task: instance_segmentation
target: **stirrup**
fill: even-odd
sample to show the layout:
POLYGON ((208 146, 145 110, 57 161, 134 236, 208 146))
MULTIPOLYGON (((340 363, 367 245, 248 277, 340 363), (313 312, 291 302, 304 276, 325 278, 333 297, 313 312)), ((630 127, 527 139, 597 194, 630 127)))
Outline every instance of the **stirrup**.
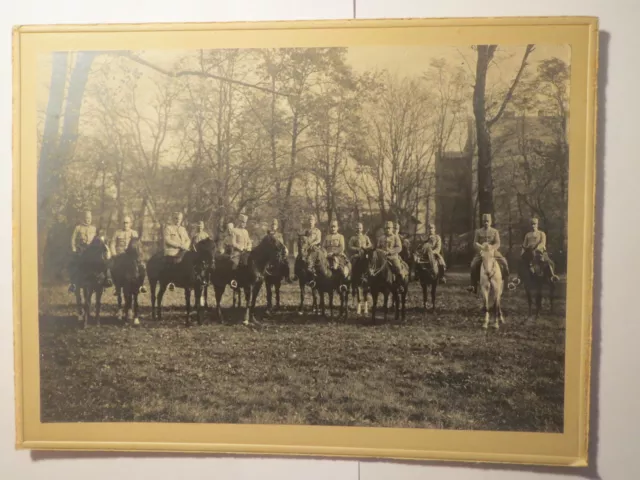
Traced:
POLYGON ((147 293, 147 290, 145 286, 143 285, 144 286, 140 286, 139 291, 139 293, 143 293, 141 294, 147 293))
POLYGON ((174 291, 175 290, 175 286, 173 282, 170 282, 167 287, 170 291, 174 291))
POLYGON ((560 277, 555 274, 554 273, 551 277, 551 281, 555 283, 555 282, 559 281, 560 277))
POLYGON ((230 284, 231 288, 236 289, 238 285, 237 286, 237 282, 234 278, 234 280, 231 280, 230 284))

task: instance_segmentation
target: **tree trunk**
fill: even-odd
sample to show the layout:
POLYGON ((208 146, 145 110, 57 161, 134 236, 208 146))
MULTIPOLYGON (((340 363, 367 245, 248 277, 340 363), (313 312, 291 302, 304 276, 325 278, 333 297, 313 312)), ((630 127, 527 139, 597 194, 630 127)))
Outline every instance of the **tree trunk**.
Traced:
POLYGON ((486 78, 489 64, 492 58, 496 47, 493 45, 477 45, 477 54, 476 82, 474 86, 473 99, 473 107, 476 123, 477 144, 478 154, 478 165, 477 170, 478 182, 479 219, 483 214, 488 213, 494 215, 492 169, 491 146, 491 140, 486 117, 486 78))
POLYGON ((60 175, 61 171, 59 167, 60 160, 56 153, 60 121, 65 93, 68 53, 57 52, 52 54, 53 59, 48 102, 39 161, 37 178, 38 182, 37 188, 38 204, 38 229, 39 275, 43 273, 45 247, 50 224, 49 204, 56 180, 55 176, 60 175))

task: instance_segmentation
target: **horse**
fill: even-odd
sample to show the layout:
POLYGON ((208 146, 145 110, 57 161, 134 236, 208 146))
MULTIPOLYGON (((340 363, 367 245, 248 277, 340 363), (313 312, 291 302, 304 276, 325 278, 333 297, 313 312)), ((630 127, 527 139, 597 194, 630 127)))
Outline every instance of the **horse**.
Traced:
POLYGON ((553 301, 555 290, 555 284, 551 278, 551 273, 543 257, 543 252, 530 248, 524 250, 519 266, 519 276, 513 283, 509 285, 510 290, 515 290, 521 279, 524 284, 528 302, 529 312, 529 319, 532 319, 533 297, 532 293, 535 293, 536 306, 535 315, 537 321, 542 305, 542 290, 545 284, 549 286, 549 293, 550 311, 553 311, 553 301))
POLYGON ((480 248, 481 263, 480 270, 480 292, 484 302, 484 307, 485 319, 483 325, 484 330, 488 327, 490 316, 490 309, 493 309, 495 321, 494 328, 499 329, 499 323, 505 323, 501 307, 501 297, 503 290, 503 285, 502 270, 495 257, 496 247, 485 243, 480 248))
MULTIPOLYGON (((341 266, 336 269, 331 268, 329 259, 326 250, 322 248, 310 250, 305 260, 305 264, 307 270, 306 274, 312 276, 312 286, 317 290, 320 295, 320 308, 322 316, 325 316, 325 306, 324 297, 327 293, 329 300, 329 317, 333 318, 333 309, 334 293, 338 293, 340 300, 340 309, 339 318, 344 317, 345 321, 348 319, 348 295, 349 291, 348 286, 350 282, 349 274, 345 275, 341 266)), ((350 264, 347 259, 347 267, 349 270, 350 264)))
POLYGON ((197 243, 192 250, 182 252, 181 258, 169 260, 164 256, 163 252, 159 252, 152 256, 147 263, 147 274, 151 289, 152 319, 162 320, 162 300, 168 284, 172 283, 177 287, 184 289, 186 309, 186 325, 190 327, 191 301, 191 293, 193 289, 198 324, 202 324, 203 320, 202 308, 204 304, 203 292, 209 282, 210 270, 214 261, 215 244, 213 240, 206 238, 197 243), (159 283, 159 290, 156 297, 156 287, 159 283))
POLYGON ((92 297, 95 293, 95 314, 96 324, 100 326, 101 297, 104 291, 107 270, 110 258, 109 251, 104 238, 102 235, 97 235, 77 258, 77 287, 75 293, 79 313, 78 317, 78 321, 83 321, 83 329, 88 326, 92 297), (84 305, 82 305, 81 292, 84 299, 84 305))
POLYGON ((354 303, 357 301, 357 316, 364 312, 364 315, 368 315, 368 296, 369 290, 367 273, 368 269, 367 269, 369 260, 367 256, 372 253, 362 248, 350 258, 352 267, 351 274, 351 280, 352 296, 354 303))
POLYGON ((211 282, 214 288, 216 300, 216 312, 220 321, 224 321, 221 306, 221 300, 227 285, 234 279, 237 284, 237 289, 244 291, 246 307, 243 324, 248 326, 251 320, 257 323, 254 316, 255 304, 263 283, 268 266, 279 261, 279 242, 270 236, 265 236, 259 244, 249 252, 243 252, 240 264, 234 271, 231 258, 222 254, 217 255, 210 273, 211 282))
POLYGON ((298 312, 299 316, 303 314, 303 310, 305 298, 305 287, 309 285, 312 295, 312 310, 314 314, 318 315, 317 292, 314 276, 309 268, 307 256, 313 251, 321 247, 315 246, 308 245, 308 237, 304 235, 298 235, 298 254, 295 261, 294 268, 294 275, 298 279, 300 290, 300 302, 298 312))
POLYGON ((414 270, 414 254, 412 253, 411 242, 407 239, 401 239, 402 249, 400 253, 399 252, 399 257, 404 261, 408 268, 408 273, 407 275, 408 281, 411 281, 411 275, 414 270))
POLYGON ((276 243, 277 253, 276 260, 268 264, 265 270, 265 282, 267 302, 267 313, 271 312, 273 308, 273 295, 275 292, 275 308, 276 310, 280 308, 280 291, 282 280, 285 276, 284 271, 284 262, 288 262, 286 246, 278 240, 276 238, 276 243))
POLYGON ((440 268, 435 255, 430 245, 426 244, 423 249, 422 255, 417 252, 414 255, 414 259, 415 271, 421 285, 423 294, 423 306, 425 311, 428 310, 427 306, 428 288, 431 285, 431 297, 432 309, 435 313, 436 307, 436 291, 439 280, 440 268))
POLYGON ((144 267, 141 263, 142 251, 140 242, 138 238, 132 238, 124 252, 113 259, 112 275, 114 286, 116 291, 118 306, 118 311, 117 318, 121 320, 124 312, 124 317, 133 322, 134 326, 140 325, 140 321, 138 315, 138 294, 142 292, 142 288, 146 274, 144 267), (123 313, 122 300, 123 292, 124 294, 124 311, 123 313))
POLYGON ((395 313, 395 320, 398 321, 401 313, 403 321, 405 317, 406 297, 408 289, 408 278, 403 280, 399 279, 390 266, 387 254, 385 252, 374 247, 363 249, 368 253, 363 257, 367 259, 367 278, 373 301, 372 308, 372 323, 376 323, 376 314, 378 295, 382 293, 384 300, 384 319, 386 322, 388 310, 388 300, 390 293, 394 299, 395 313))

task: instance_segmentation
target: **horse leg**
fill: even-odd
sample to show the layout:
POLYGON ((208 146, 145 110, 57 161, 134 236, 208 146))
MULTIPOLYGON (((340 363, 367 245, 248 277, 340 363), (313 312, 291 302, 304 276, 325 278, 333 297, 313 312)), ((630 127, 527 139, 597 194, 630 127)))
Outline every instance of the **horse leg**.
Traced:
POLYGON ((385 323, 387 322, 388 309, 389 291, 385 290, 383 293, 384 305, 384 315, 383 319, 385 323))
POLYGON ((90 313, 91 299, 91 298, 93 294, 91 287, 87 287, 84 291, 84 328, 88 327, 90 313))
POLYGON ((221 304, 221 300, 224 293, 226 287, 224 286, 218 286, 214 285, 214 290, 216 305, 216 311, 218 318, 221 323, 224 323, 223 313, 222 311, 221 304))
POLYGON ((374 290, 373 292, 372 290, 372 318, 371 322, 375 324, 376 320, 376 314, 377 304, 379 292, 374 290))
POLYGON ((156 320, 156 288, 157 282, 154 280, 150 282, 151 304, 152 308, 151 317, 152 320, 156 320))
POLYGON ((489 300, 489 293, 487 289, 483 287, 482 293, 482 297, 484 302, 484 306, 483 311, 485 315, 485 317, 483 325, 483 329, 487 329, 488 327, 490 317, 489 300))
POLYGON ((160 320, 162 319, 162 302, 164 294, 167 288, 167 284, 166 284, 162 282, 161 281, 159 291, 157 297, 157 319, 160 320))
POLYGON ((363 287, 362 290, 363 299, 364 307, 363 314, 366 316, 368 313, 368 297, 369 291, 367 287, 363 287))
POLYGON ((334 291, 332 287, 328 293, 329 301, 329 318, 331 319, 333 318, 334 298, 334 291))
POLYGON ((75 292, 77 311, 77 319, 79 322, 84 320, 84 312, 83 301, 81 291, 82 293, 82 288, 78 285, 76 288, 75 292))
POLYGON ((132 296, 133 296, 134 320, 134 326, 138 326, 140 323, 138 312, 139 312, 138 296, 138 292, 136 291, 135 291, 132 296))
POLYGON ((550 307, 549 305, 550 313, 551 314, 553 314, 554 299, 555 293, 555 283, 551 282, 549 284, 549 299, 550 307))
POLYGON ((203 304, 202 306, 203 299, 203 288, 200 284, 196 284, 194 288, 194 299, 196 307, 196 313, 198 325, 202 325, 203 321, 203 304))
POLYGON ((116 290, 117 300, 118 309, 116 317, 118 320, 122 320, 123 316, 122 298, 123 288, 120 286, 116 286, 116 290))
POLYGON ((100 326, 101 301, 101 299, 103 292, 103 286, 102 288, 101 286, 97 288, 95 293, 96 299, 95 311, 96 321, 97 326, 100 326))
MULTIPOLYGON (((319 315, 318 300, 318 295, 319 293, 317 289, 318 288, 312 287, 311 291, 312 295, 312 308, 313 312, 315 315, 319 315)), ((324 298, 322 295, 322 302, 324 302, 324 298)))
POLYGON ((432 305, 432 309, 435 314, 436 310, 436 298, 437 282, 437 278, 431 286, 431 295, 432 305))
POLYGON ((503 314, 501 307, 501 295, 498 295, 496 299, 496 330, 498 327, 498 322, 504 324, 505 322, 503 314))
MULTIPOLYGON (((322 317, 326 317, 325 304, 325 295, 324 291, 320 291, 316 294, 320 296, 319 297, 320 307, 318 311, 316 308, 316 312, 321 312, 322 317)), ((315 302, 315 297, 314 299, 314 304, 315 302)))
POLYGON ((271 313, 272 307, 272 283, 269 281, 265 281, 266 292, 267 302, 266 310, 265 314, 268 315, 271 313))
POLYGON ((395 307, 395 322, 398 322, 400 317, 400 311, 401 307, 399 295, 399 293, 396 289, 396 291, 392 292, 392 297, 394 301, 395 307))
POLYGON ((421 279, 421 285, 423 296, 423 307, 425 312, 429 311, 428 310, 428 303, 427 299, 428 295, 427 289, 427 285, 425 281, 421 279))
POLYGON ((538 320, 541 308, 542 300, 542 284, 541 282, 538 286, 536 293, 536 317, 535 315, 536 320, 538 320))
POLYGON ((274 288, 275 286, 275 293, 276 303, 275 308, 278 312, 280 309, 280 295, 281 281, 279 278, 275 283, 274 288))
POLYGON ((305 293, 305 287, 304 283, 301 278, 299 281, 300 291, 300 302, 298 312, 299 316, 303 314, 303 310, 305 293))
MULTIPOLYGON (((261 290, 262 282, 257 282, 259 283, 254 284, 251 289, 251 299, 250 316, 252 321, 257 322, 254 314, 256 302, 260 291, 261 290)), ((249 303, 247 300, 247 305, 249 305, 249 303)))
POLYGON ((526 295, 527 293, 528 309, 528 320, 530 321, 532 318, 532 298, 531 289, 530 285, 525 285, 526 295))
MULTIPOLYGON (((190 299, 191 301, 191 291, 189 288, 185 288, 184 291, 185 302, 186 310, 186 326, 190 326, 191 324, 190 316, 191 310, 190 299)), ((196 307, 197 309, 197 304, 196 307)))

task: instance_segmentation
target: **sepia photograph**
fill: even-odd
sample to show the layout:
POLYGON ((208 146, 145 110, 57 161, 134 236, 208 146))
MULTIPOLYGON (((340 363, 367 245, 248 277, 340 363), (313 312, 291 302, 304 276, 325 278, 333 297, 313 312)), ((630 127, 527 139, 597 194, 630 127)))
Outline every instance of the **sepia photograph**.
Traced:
POLYGON ((529 45, 449 47, 398 46, 171 51, 57 52, 39 58, 38 256, 40 272, 41 413, 43 422, 135 421, 344 425, 545 432, 563 432, 563 414, 568 155, 567 132, 570 50, 566 45, 529 45))
POLYGON ((16 360, 18 444, 31 448, 96 448, 317 454, 572 464, 586 459, 593 210, 594 34, 593 19, 568 19, 549 27, 530 19, 494 21, 506 29, 495 35, 482 21, 378 21, 177 26, 28 27, 15 45, 21 61, 16 119, 15 208, 16 360))

